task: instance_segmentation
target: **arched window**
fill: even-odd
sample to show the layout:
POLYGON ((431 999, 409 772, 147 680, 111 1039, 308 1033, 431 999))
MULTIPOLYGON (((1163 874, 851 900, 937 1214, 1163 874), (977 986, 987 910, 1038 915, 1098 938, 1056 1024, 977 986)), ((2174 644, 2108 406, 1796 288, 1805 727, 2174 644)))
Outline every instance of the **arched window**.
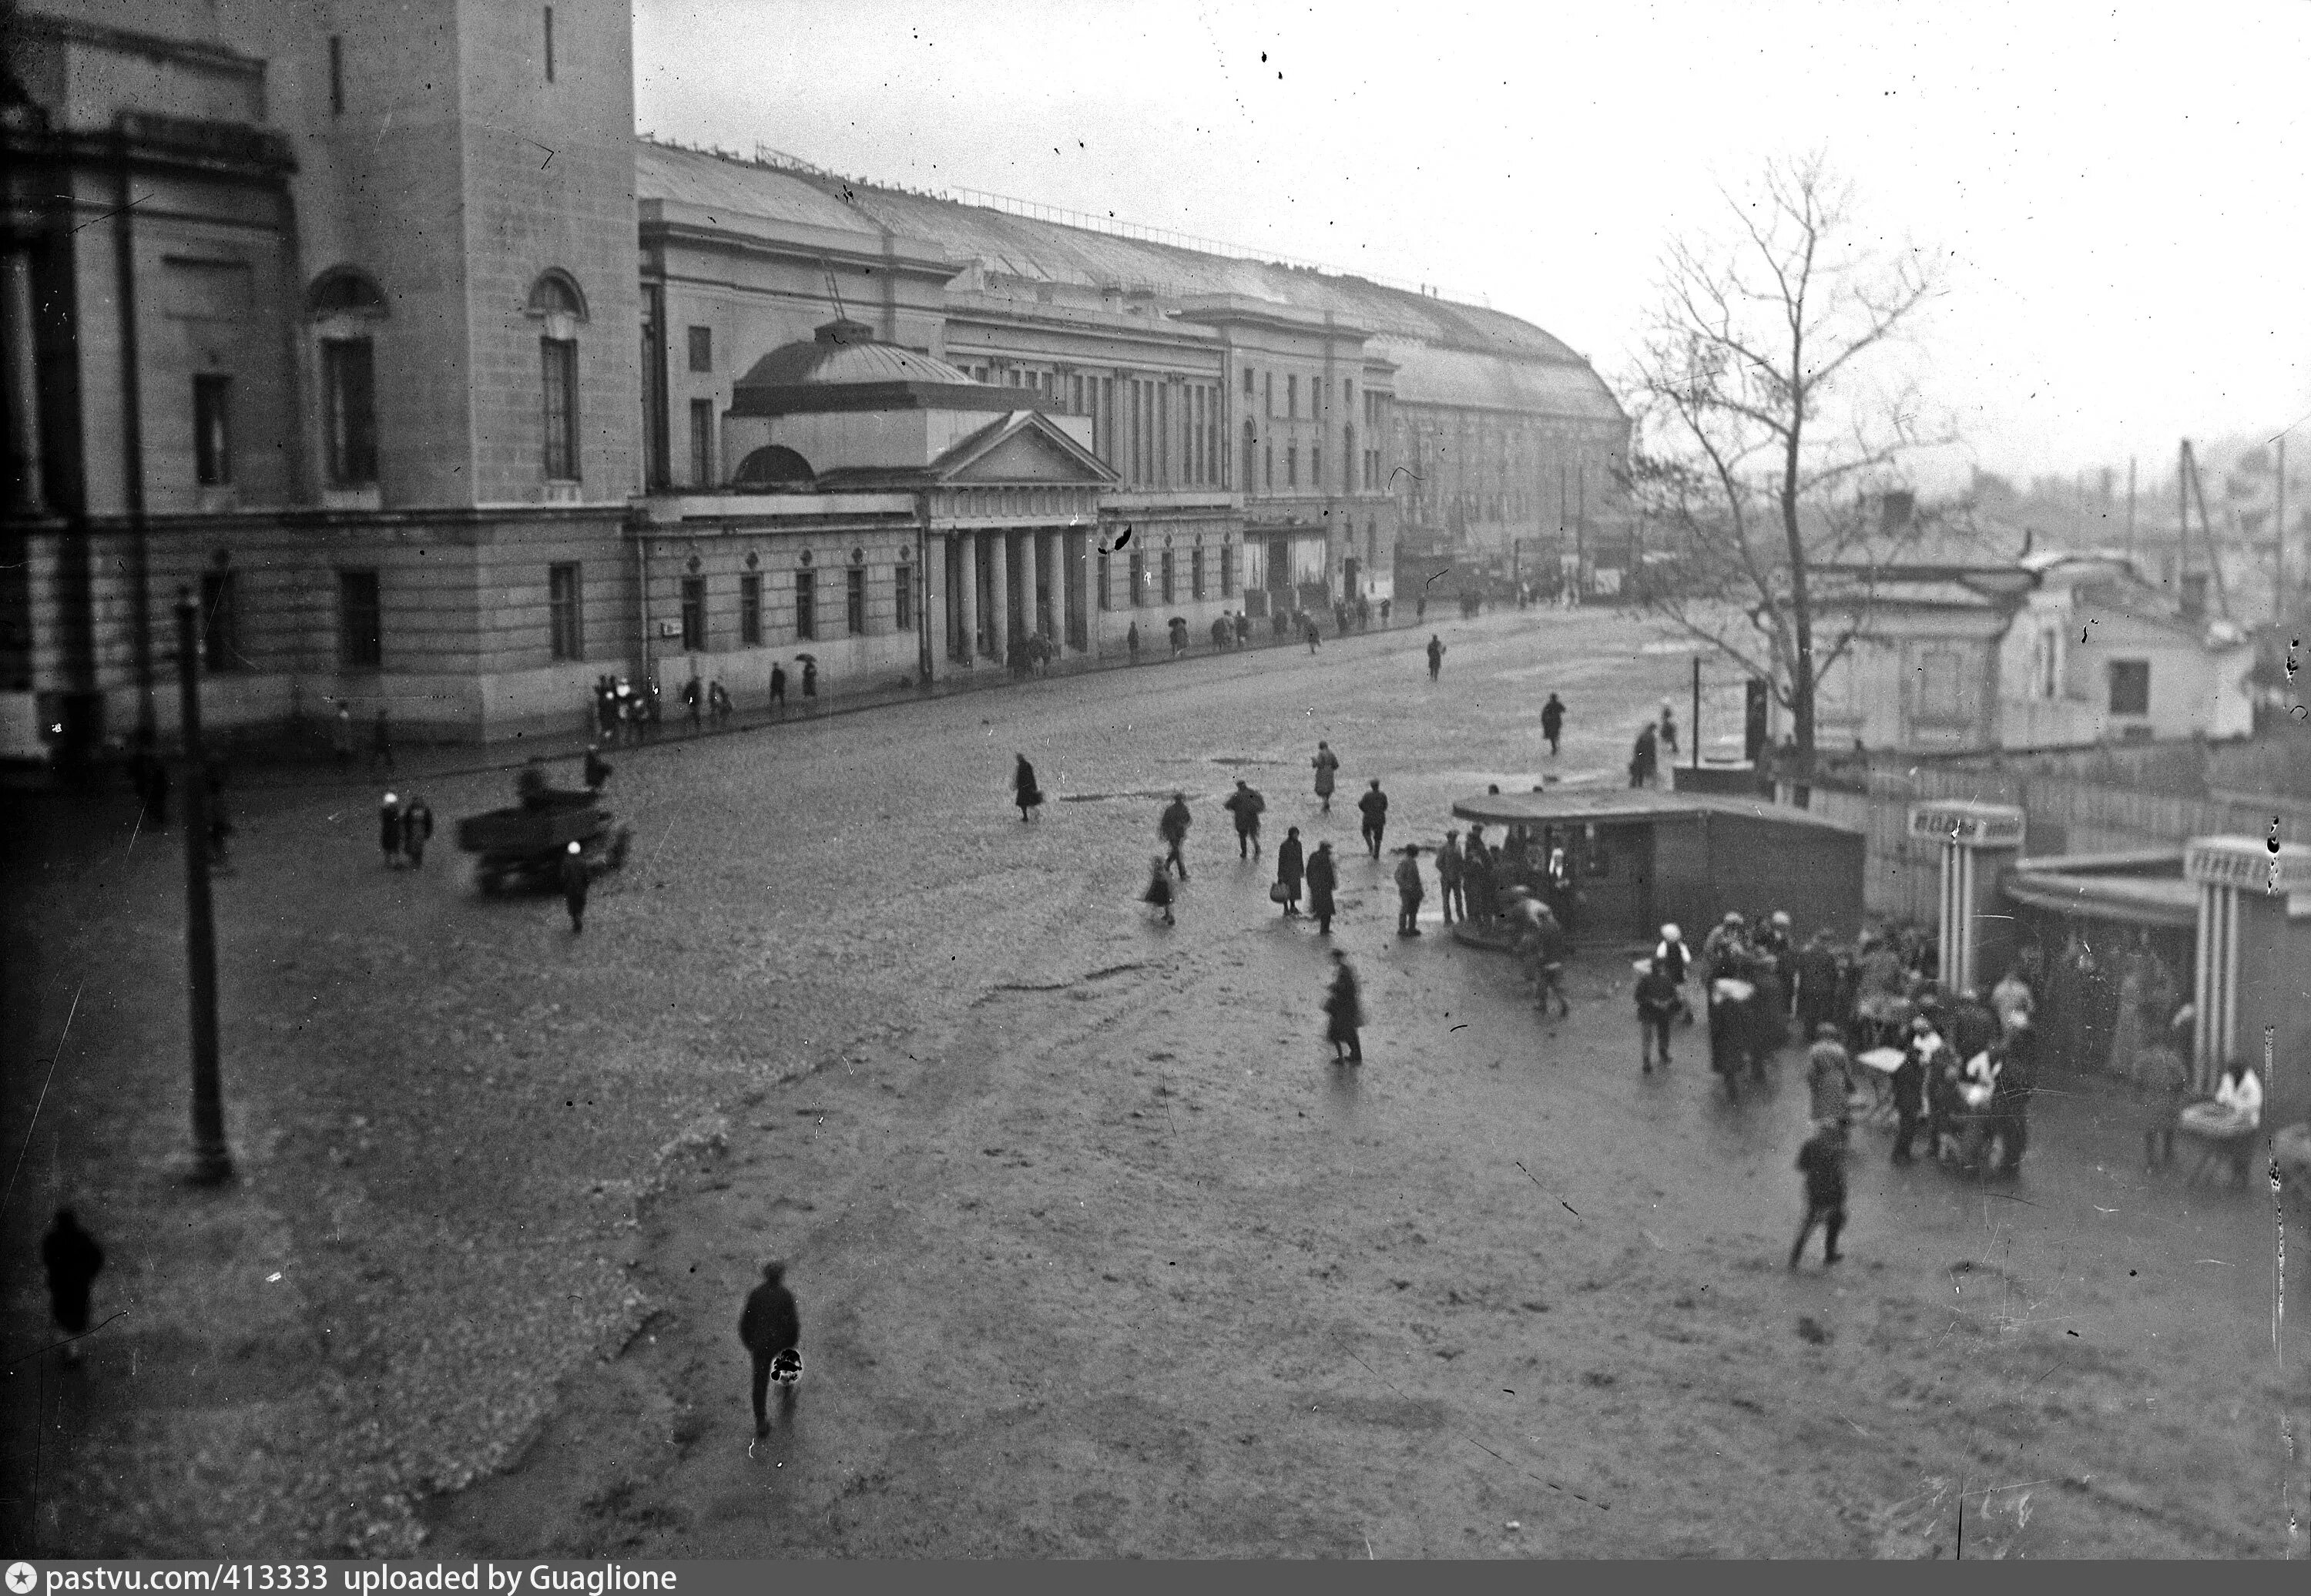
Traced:
POLYGON ((308 291, 307 312, 316 318, 338 316, 381 318, 388 314, 388 302, 373 279, 352 266, 338 266, 319 275, 308 291))
POLYGON ((756 490, 810 486, 815 480, 815 474, 804 458, 791 449, 772 444, 751 451, 741 462, 734 477, 734 486, 756 490))
POLYGON ((565 316, 580 323, 589 318, 583 295, 574 279, 559 268, 552 268, 541 275, 532 287, 526 308, 531 315, 543 317, 565 316))
POLYGON ((340 265, 320 275, 309 288, 306 304, 317 347, 321 437, 321 463, 327 487, 337 491, 372 489, 378 482, 378 433, 374 389, 374 325, 388 315, 387 300, 373 279, 355 267, 340 265))

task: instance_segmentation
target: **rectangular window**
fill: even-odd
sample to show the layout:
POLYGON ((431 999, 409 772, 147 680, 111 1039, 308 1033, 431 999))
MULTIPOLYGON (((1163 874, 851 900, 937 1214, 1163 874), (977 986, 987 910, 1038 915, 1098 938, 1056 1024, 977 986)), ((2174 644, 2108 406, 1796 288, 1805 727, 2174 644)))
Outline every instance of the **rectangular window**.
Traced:
POLYGON ((897 630, 907 632, 914 630, 914 567, 903 563, 895 568, 894 587, 894 624, 897 630))
POLYGON ((1298 406, 1298 383, 1296 375, 1288 374, 1286 385, 1286 414, 1287 419, 1297 419, 1298 406))
POLYGON ((1321 491, 1323 485, 1321 447, 1312 446, 1310 452, 1310 486, 1321 491))
POLYGON ((550 83, 555 79, 554 21, 553 6, 545 6, 543 11, 544 65, 545 80, 550 83))
POLYGON ((341 662, 349 667, 375 669, 381 666, 381 606, 379 572, 372 571, 339 571, 339 649, 341 662))
POLYGON ((580 568, 578 563, 554 563, 549 570, 549 611, 551 657, 556 660, 576 660, 583 658, 580 568))
POLYGON ((1190 591, 1191 600, 1201 601, 1205 597, 1205 564, 1204 551, 1199 547, 1190 550, 1190 591))
POLYGON ((689 405, 690 436, 693 485, 702 489, 713 486, 716 480, 714 473, 714 402, 711 399, 693 399, 689 405))
POLYGON ((741 574, 739 580, 739 627, 741 646, 759 646, 762 641, 762 606, 763 579, 757 571, 741 574))
POLYGON ((1298 484, 1297 468, 1298 453, 1296 445, 1287 445, 1286 451, 1286 480, 1287 488, 1296 487, 1298 484))
POLYGON ((1168 486, 1172 477, 1173 458, 1170 397, 1171 386, 1166 383, 1155 386, 1156 423, 1155 430, 1156 443, 1156 474, 1157 481, 1168 486))
POLYGON ((692 326, 687 330, 688 367, 693 373, 704 373, 712 371, 712 334, 710 327, 692 326))
POLYGON ((1175 560, 1173 553, 1168 549, 1162 552, 1160 562, 1162 601, 1167 607, 1175 602, 1175 560))
POLYGON ((1931 650, 1920 656, 1917 714, 1920 720, 1951 720, 1964 717, 1961 684, 1963 656, 1954 650, 1931 650))
POLYGON ((1243 392, 1246 399, 1251 399, 1255 395, 1255 380, 1253 371, 1247 367, 1243 373, 1243 392))
POLYGON ((1079 375, 1072 375, 1069 379, 1069 404, 1071 413, 1079 415, 1085 414, 1085 379, 1079 375))
POLYGON ((1224 600, 1232 597, 1235 590, 1233 545, 1224 545, 1221 549, 1219 565, 1220 587, 1220 596, 1224 600))
POLYGON ((1099 435, 1104 440, 1102 458, 1112 465, 1118 460, 1115 425, 1114 379, 1101 379, 1099 385, 1098 421, 1099 435))
POLYGON ((2109 713, 2115 715, 2144 716, 2150 713, 2150 663, 2147 660, 2114 660, 2108 663, 2109 713))
POLYGON ((1262 380, 1263 398, 1263 412, 1265 416, 1271 419, 1275 416, 1273 384, 1273 372, 1264 373, 1262 380))
POLYGON ((1111 585, 1111 557, 1107 549, 1102 548, 1097 553, 1096 560, 1097 606, 1102 610, 1111 610, 1115 607, 1111 585))
POLYGON ((683 648, 685 652, 704 652, 708 645, 707 619, 707 580, 702 577, 686 577, 682 580, 680 618, 683 648))
POLYGON ((369 338, 326 339, 321 345, 326 467, 331 486, 346 487, 375 484, 378 475, 372 344, 369 338))
POLYGON ((1342 383, 1341 408, 1347 412, 1353 412, 1355 408, 1355 385, 1353 379, 1343 379, 1342 383))
POLYGON ((200 615, 202 658, 206 669, 213 673, 237 669, 242 665, 239 639, 236 572, 225 571, 203 573, 200 615))
POLYGON ((815 572, 805 569, 797 572, 795 590, 796 634, 798 640, 814 640, 815 636, 815 572))
POLYGON ((202 485, 222 485, 231 482, 230 406, 231 377, 205 373, 194 378, 195 458, 196 482, 202 485))
POLYGON ((1264 466, 1264 487, 1272 492, 1275 485, 1275 451, 1274 447, 1271 442, 1265 447, 1264 466))
POLYGON ((1146 606, 1149 600, 1146 572, 1144 553, 1135 546, 1130 553, 1129 572, 1132 594, 1131 604, 1133 607, 1146 606))
POLYGON ((577 481, 580 475, 577 347, 575 340, 541 338, 542 388, 544 440, 543 463, 546 478, 557 481, 577 481))
POLYGON ((344 109, 342 36, 331 35, 328 39, 328 69, 330 109, 333 115, 342 115, 344 109))
POLYGON ((866 573, 863 568, 855 565, 845 570, 846 584, 845 605, 847 632, 852 635, 863 634, 867 629, 866 573))

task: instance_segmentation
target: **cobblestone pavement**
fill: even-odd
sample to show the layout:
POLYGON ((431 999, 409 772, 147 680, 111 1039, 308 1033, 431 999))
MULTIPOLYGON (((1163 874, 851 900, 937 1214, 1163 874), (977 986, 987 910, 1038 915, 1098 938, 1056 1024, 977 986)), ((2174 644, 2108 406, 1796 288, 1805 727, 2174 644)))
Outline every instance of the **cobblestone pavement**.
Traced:
MULTIPOLYGON (((1635 1071, 1625 960, 1583 959, 1571 1021, 1545 1025, 1515 996, 1505 964, 1435 935, 1399 942, 1385 869, 1361 858, 1349 802, 1318 815, 1305 763, 1320 736, 1339 751, 1344 800, 1378 773, 1393 797, 1391 842, 1437 840, 1453 796, 1539 779, 1539 702, 1554 686, 1573 708, 1562 772, 1614 781, 1636 721, 1685 684, 1686 658, 1609 612, 1439 624, 1452 652, 1432 686, 1415 632, 1066 680, 624 754, 610 793, 636 844, 573 938, 556 900, 476 898, 445 834, 420 874, 381 868, 365 788, 268 789, 244 816, 238 868, 218 884, 234 1188, 189 1194, 169 1163, 183 1141, 182 1006, 175 837, 135 839, 125 804, 40 810, 11 862, 10 1052, 56 1072, 9 1071, 10 1125, 33 1123, 4 1226, 18 1259, 57 1199, 73 1199, 113 1252, 83 1374, 56 1367, 29 1273, 11 1275, 11 1541, 53 1554, 362 1549, 609 1555, 2280 1555, 2303 1500, 2307 1402, 2297 1332, 2273 1358, 2270 1208, 2135 1173, 2130 1122, 2088 1082, 2044 1094, 2024 1180, 1987 1192, 1862 1151, 1846 1264, 1784 1272, 1804 1093, 1789 1061, 1767 1093, 1722 1105, 1693 1043, 1666 1078, 1635 1071), (1343 1079, 1317 1040, 1324 957, 1310 927, 1279 918, 1216 807, 1240 773, 1267 791, 1269 846, 1292 824, 1344 854, 1341 944, 1366 979, 1368 1065, 1343 1079), (751 1449, 737 1306, 764 1256, 790 1259, 809 1356, 797 1426, 751 1449), (1177 786, 1196 804, 1192 882, 1170 929, 1138 907, 1158 805, 1177 786), (1033 758, 1052 800, 1030 825, 1007 807, 1013 753, 1033 758)), ((442 822, 503 801, 503 773, 418 773, 442 822)))

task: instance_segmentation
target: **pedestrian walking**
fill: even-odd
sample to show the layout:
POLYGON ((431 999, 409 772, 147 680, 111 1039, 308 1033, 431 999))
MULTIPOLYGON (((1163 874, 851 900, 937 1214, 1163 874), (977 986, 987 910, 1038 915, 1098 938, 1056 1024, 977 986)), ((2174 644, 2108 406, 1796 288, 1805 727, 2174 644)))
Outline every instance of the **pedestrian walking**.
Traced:
POLYGON ((562 886, 573 935, 582 934, 583 921, 590 885, 590 874, 582 854, 581 844, 574 841, 568 844, 562 864, 562 886))
POLYGON ((805 698, 811 699, 817 695, 818 667, 815 658, 807 656, 802 658, 802 693, 805 698))
POLYGON ((1016 755, 1016 762, 1014 779, 1015 805, 1018 807, 1023 824, 1030 819, 1032 811, 1042 804, 1044 797, 1038 785, 1034 768, 1023 754, 1016 755))
POLYGON ((2036 1084, 2037 1035, 2027 1008, 2010 1011, 2003 1042, 2004 1060, 1996 1076, 1990 1104, 1990 1127, 1998 1147, 1994 1173, 2016 1175, 2028 1144, 2028 1111, 2036 1084))
POLYGON ((615 768, 601 757, 598 744, 589 745, 584 763, 584 783, 589 791, 597 792, 606 784, 615 768))
POLYGON ((372 775, 381 766, 385 774, 389 777, 395 772, 388 709, 381 703, 377 711, 372 728, 372 739, 368 769, 372 775))
POLYGON ((1141 646, 1139 629, 1135 619, 1128 627, 1126 640, 1129 661, 1135 666, 1138 661, 1141 646))
POLYGON ((1654 724, 1649 721, 1642 728, 1635 739, 1628 764, 1629 784, 1632 789, 1646 788, 1653 784, 1658 766, 1657 733, 1654 724))
POLYGON ((1297 917, 1305 871, 1304 849, 1298 827, 1288 827, 1286 838, 1279 845, 1277 859, 1278 873, 1277 883, 1284 894, 1281 899, 1286 918, 1297 917))
POLYGON ((1428 673, 1432 682, 1436 681, 1440 676, 1442 660, 1446 650, 1438 635, 1433 633, 1426 650, 1428 665, 1428 673))
POLYGON ((1335 789, 1335 779, 1339 764, 1337 755, 1330 749, 1327 742, 1320 740, 1318 750, 1312 761, 1315 772, 1314 791, 1321 802, 1321 812, 1329 814, 1331 797, 1335 789))
POLYGON ((1853 1088, 1852 1061, 1836 1025, 1825 1023, 1817 1033, 1808 1054, 1808 1075, 1811 1118, 1817 1125, 1832 1127, 1843 1137, 1851 1117, 1850 1104, 1853 1088))
POLYGON ((1801 1035, 1813 1035, 1819 1025, 1840 1019, 1842 977, 1836 951, 1832 948, 1827 929, 1817 929, 1795 955, 1795 1011, 1801 1035))
POLYGON ((92 1284, 106 1260, 103 1250, 92 1235, 80 1225, 74 1209, 68 1207, 57 1209, 41 1240, 41 1257, 46 1275, 54 1323, 65 1338, 60 1351, 63 1363, 74 1365, 82 1359, 76 1340, 88 1334, 92 1284))
POLYGON ((1635 988, 1635 999, 1641 1031, 1642 1072, 1651 1074, 1657 1055, 1662 1068, 1670 1066, 1670 1029, 1682 1000, 1677 983, 1670 980, 1659 960, 1649 960, 1635 988))
POLYGON ((795 1298, 783 1283, 784 1263, 774 1261, 764 1264, 760 1282, 746 1297, 738 1327, 738 1337, 752 1359, 751 1400, 757 1440, 770 1433, 766 1408, 767 1388, 774 1374, 787 1374, 778 1366, 785 1357, 792 1374, 779 1379, 781 1421, 791 1422, 800 1365, 798 1348, 800 1328, 795 1298))
MULTIPOLYGON (((1168 860, 1164 855, 1152 857, 1150 880, 1142 895, 1142 901, 1160 911, 1164 923, 1169 926, 1175 923, 1172 905, 1175 898, 1168 871, 1168 860)), ((1184 869, 1181 879, 1185 880, 1184 869)))
POLYGON ((1376 860, 1381 857, 1389 799, 1382 790, 1380 779, 1375 778, 1371 781, 1368 791, 1360 797, 1357 804, 1362 815, 1361 834, 1369 848, 1372 859, 1376 860))
POLYGON ((643 696, 643 728, 646 739, 655 744, 660 734, 664 697, 659 685, 655 681, 649 683, 643 696))
POLYGON ((1318 624, 1312 615, 1304 616, 1304 636, 1310 651, 1312 655, 1319 650, 1321 639, 1318 624))
POLYGON ((1363 1061, 1359 1033, 1364 1020, 1357 981, 1344 954, 1336 949, 1330 954, 1336 969, 1323 1005, 1327 1021, 1327 1040, 1334 1046, 1334 1062, 1359 1066, 1363 1061))
POLYGON ((1438 850, 1435 859, 1443 920, 1448 926, 1455 922, 1456 911, 1461 921, 1468 920, 1467 901, 1463 882, 1465 860, 1459 842, 1460 832, 1448 831, 1444 842, 1438 850))
POLYGON ((682 692, 688 732, 694 736, 701 728, 703 693, 699 677, 693 673, 685 683, 682 692))
POLYGON ((397 865, 402 848, 401 813, 397 795, 389 791, 384 794, 380 803, 379 819, 379 841, 386 868, 392 868, 397 865))
POLYGON ((1845 1141, 1836 1127, 1817 1126, 1800 1150, 1795 1166, 1804 1177, 1805 1214, 1789 1256, 1789 1269, 1797 1269, 1806 1243, 1818 1225, 1825 1229, 1824 1264, 1832 1266, 1842 1260, 1837 1243, 1846 1220, 1845 1141))
POLYGON ((1381 621, 1384 629, 1389 625, 1393 599, 1383 597, 1379 606, 1381 621))
POLYGON ((1558 754, 1566 710, 1558 694, 1552 691, 1543 706, 1541 712, 1541 723, 1544 735, 1549 745, 1549 752, 1553 758, 1558 754))
POLYGON ((733 711, 734 707, 731 695, 718 677, 711 683, 708 691, 708 704, 712 722, 719 728, 726 725, 733 711))
POLYGON ((1679 751, 1679 737, 1673 705, 1665 699, 1661 704, 1658 725, 1658 739, 1660 746, 1665 749, 1671 759, 1676 759, 1679 751))
POLYGON ((1554 998, 1559 1018, 1569 1017, 1570 1004, 1563 984, 1563 972, 1570 955, 1569 941, 1557 918, 1547 907, 1527 895, 1526 901, 1531 903, 1535 917, 1533 926, 1533 975, 1537 1006, 1545 1016, 1554 998))
POLYGON ((1426 602, 1425 590, 1416 600, 1416 624, 1425 623, 1426 602))
POLYGON ((350 771, 353 762, 355 750, 355 735, 349 704, 339 702, 331 728, 331 741, 336 762, 341 772, 350 771))
POLYGON ((1264 810, 1264 798, 1240 778, 1234 792, 1222 805, 1234 815, 1234 828, 1239 842, 1239 859, 1255 859, 1260 858, 1260 816, 1264 810))
POLYGON ((1310 913, 1318 920, 1320 935, 1329 936, 1335 913, 1335 892, 1337 885, 1337 866, 1328 841, 1319 843, 1307 863, 1305 877, 1310 913))
POLYGON ((1176 791, 1159 818, 1159 837, 1165 842, 1167 850, 1159 862, 1166 868, 1176 867, 1181 881, 1187 881, 1189 876, 1183 855, 1184 842, 1192 819, 1183 793, 1176 791))
POLYGON ((1234 627, 1237 648, 1241 650, 1248 648, 1251 630, 1247 612, 1240 612, 1235 615, 1234 627))
POLYGON ((400 818, 401 847, 412 868, 422 868, 425 849, 433 830, 433 814, 422 796, 414 796, 404 806, 400 818))
POLYGON ((1400 899, 1400 910, 1398 933, 1400 937, 1415 937, 1422 935, 1417 924, 1417 912, 1425 895, 1424 885, 1417 863, 1418 845, 1407 845, 1403 850, 1403 856, 1394 874, 1400 899))
POLYGON ((769 685, 769 707, 774 712, 782 714, 787 707, 788 676, 781 665, 774 663, 770 673, 769 685))

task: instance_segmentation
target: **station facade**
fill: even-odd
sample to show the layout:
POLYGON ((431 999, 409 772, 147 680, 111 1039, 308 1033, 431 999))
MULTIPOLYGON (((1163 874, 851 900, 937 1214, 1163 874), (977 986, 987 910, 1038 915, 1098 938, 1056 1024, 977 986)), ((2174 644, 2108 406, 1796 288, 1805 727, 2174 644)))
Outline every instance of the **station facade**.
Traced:
POLYGON ((1595 372, 1550 336, 1511 316, 1374 283, 831 177, 796 163, 678 150, 634 136, 631 7, 623 1, 342 0, 158 10, 126 0, 42 0, 7 17, 5 351, 10 553, 0 568, 0 755, 22 757, 171 726, 175 595, 196 595, 207 711, 228 728, 386 711, 410 735, 486 739, 576 719, 597 676, 717 677, 740 694, 804 651, 834 690, 1006 667, 1023 637, 1045 639, 1061 664, 1162 643, 1175 616, 1199 642, 1216 621, 1389 600, 1403 532, 1474 544, 1513 507, 1547 523, 1550 461, 1595 512, 1628 426, 1595 372))

